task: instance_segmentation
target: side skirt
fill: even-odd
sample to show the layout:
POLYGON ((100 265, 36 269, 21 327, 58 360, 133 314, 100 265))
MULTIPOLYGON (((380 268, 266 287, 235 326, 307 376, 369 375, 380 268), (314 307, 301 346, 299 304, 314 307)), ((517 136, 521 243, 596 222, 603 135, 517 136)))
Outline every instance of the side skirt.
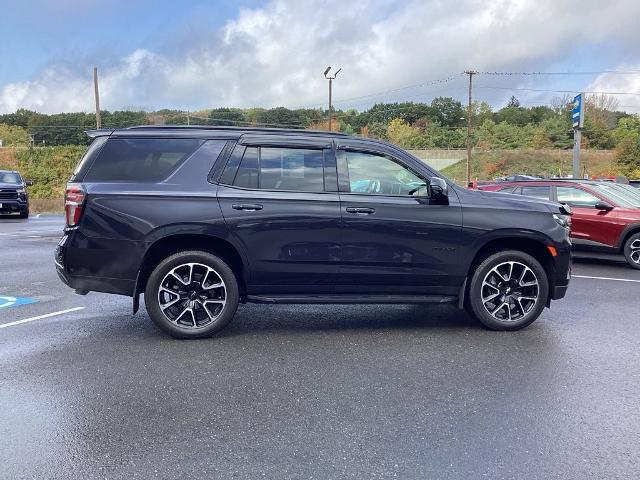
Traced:
POLYGON ((331 294, 321 295, 279 295, 248 295, 246 300, 250 303, 275 304, 414 304, 437 303, 454 303, 459 299, 455 296, 425 295, 364 295, 360 294, 356 295, 331 294))

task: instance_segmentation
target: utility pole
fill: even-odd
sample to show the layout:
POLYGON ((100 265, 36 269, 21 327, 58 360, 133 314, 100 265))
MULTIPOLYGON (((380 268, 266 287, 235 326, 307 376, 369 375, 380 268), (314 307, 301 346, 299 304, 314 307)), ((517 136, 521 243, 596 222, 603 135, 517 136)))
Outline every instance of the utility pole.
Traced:
POLYGON ((99 93, 98 78, 97 67, 93 67, 93 72, 94 92, 95 98, 96 124, 96 128, 99 129, 101 128, 100 103, 99 105, 99 93))
POLYGON ((467 163, 466 167, 467 173, 466 175, 467 179, 467 187, 471 187, 471 166, 472 144, 471 134, 472 128, 472 81, 473 75, 477 74, 477 71, 469 70, 467 71, 463 72, 469 76, 468 91, 468 100, 467 123, 467 163))
POLYGON ((332 81, 336 78, 341 69, 340 67, 333 75, 334 76, 329 75, 330 69, 331 71, 331 66, 328 66, 324 72, 325 78, 329 80, 329 95, 328 126, 328 130, 331 131, 332 129, 332 81))

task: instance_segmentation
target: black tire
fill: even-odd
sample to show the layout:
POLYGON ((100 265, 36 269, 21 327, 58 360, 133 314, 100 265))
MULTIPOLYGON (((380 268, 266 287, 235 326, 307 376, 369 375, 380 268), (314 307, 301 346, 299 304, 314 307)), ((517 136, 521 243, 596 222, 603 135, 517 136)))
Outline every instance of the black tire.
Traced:
POLYGON ((540 263, 532 256, 524 252, 513 250, 509 250, 492 254, 483 260, 477 267, 473 273, 468 291, 468 302, 472 315, 486 327, 493 330, 518 330, 527 326, 538 318, 547 303, 549 294, 549 284, 546 272, 540 263), (509 276, 510 280, 506 282, 502 275, 509 276), (499 293, 494 300, 489 300, 494 294, 499 293), (514 262, 509 273, 510 262, 514 262), (536 286, 528 285, 536 281, 536 286), (528 298, 535 297, 535 301, 528 298), (498 309, 498 304, 503 305, 498 309), (491 285, 494 281, 496 286, 491 285))
POLYGON ((630 236, 625 243, 624 248, 624 255, 627 262, 632 268, 636 269, 640 269, 640 231, 630 236))
POLYGON ((19 217, 23 219, 25 219, 29 218, 29 211, 28 209, 23 212, 20 212, 19 217))
MULTIPOLYGON (((202 251, 185 251, 171 255, 158 264, 151 274, 147 282, 144 298, 148 314, 156 325, 162 330, 175 338, 188 339, 210 337, 226 326, 233 318, 239 302, 239 295, 237 279, 229 266, 221 259, 210 253, 202 251), (211 311, 203 307, 202 297, 221 298, 225 302, 212 320, 211 311), (176 281, 178 277, 170 275, 175 269, 184 281, 182 274, 189 272, 189 264, 196 264, 188 275, 193 278, 193 283, 188 279, 189 287, 176 281), (197 295, 197 284, 204 287, 206 281, 208 285, 215 283, 223 283, 219 289, 205 291, 203 287, 197 295), (162 297, 167 300, 163 305, 167 314, 163 313, 160 303, 162 297), (203 274, 203 266, 214 272, 203 274), (185 291, 185 295, 173 292, 168 289, 176 289, 180 292, 185 291), (166 287, 161 294, 160 289, 162 282, 166 287), (174 305, 167 307, 175 299, 174 305), (183 318, 174 318, 181 314, 183 318), (172 322, 169 316, 174 317, 172 322), (172 281, 175 285, 171 286, 172 281)), ((204 300, 204 302, 220 302, 221 300, 204 300)))

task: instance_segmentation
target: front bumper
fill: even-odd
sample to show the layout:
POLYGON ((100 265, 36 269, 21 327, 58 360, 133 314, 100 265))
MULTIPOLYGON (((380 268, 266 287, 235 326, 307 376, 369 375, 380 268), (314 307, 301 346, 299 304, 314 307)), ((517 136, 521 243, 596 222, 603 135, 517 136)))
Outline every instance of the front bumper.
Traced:
POLYGON ((28 201, 24 201, 12 199, 13 200, 0 199, 0 213, 4 214, 11 213, 22 213, 28 211, 29 204, 28 201))

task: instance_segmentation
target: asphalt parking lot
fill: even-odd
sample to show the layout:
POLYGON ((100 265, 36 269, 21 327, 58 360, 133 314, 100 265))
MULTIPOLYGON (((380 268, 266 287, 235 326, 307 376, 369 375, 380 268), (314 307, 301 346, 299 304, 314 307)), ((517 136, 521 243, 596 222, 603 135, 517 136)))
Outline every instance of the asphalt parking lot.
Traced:
POLYGON ((194 341, 175 341, 158 332, 143 310, 132 317, 130 298, 99 294, 75 295, 56 278, 51 255, 61 232, 62 217, 43 217, 24 220, 0 218, 0 297, 0 321, 0 478, 538 478, 638 478, 640 474, 640 274, 621 263, 575 262, 570 292, 527 329, 513 333, 488 332, 453 307, 393 306, 277 306, 241 305, 233 323, 216 338, 194 341))

